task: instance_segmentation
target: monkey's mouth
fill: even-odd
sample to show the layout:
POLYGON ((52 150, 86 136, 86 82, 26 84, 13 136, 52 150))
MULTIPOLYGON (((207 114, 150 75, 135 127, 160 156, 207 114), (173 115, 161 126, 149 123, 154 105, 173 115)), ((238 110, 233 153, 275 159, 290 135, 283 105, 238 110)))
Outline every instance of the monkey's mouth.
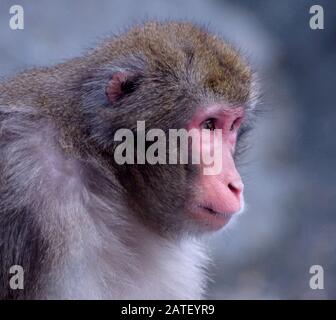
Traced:
POLYGON ((225 212, 221 212, 217 211, 212 208, 207 206, 199 205, 199 209, 200 208, 206 211, 212 215, 217 216, 225 217, 226 219, 230 219, 232 216, 232 214, 225 212))
POLYGON ((210 206, 206 205, 199 204, 196 209, 194 213, 195 218, 203 223, 204 223, 213 230, 216 230, 221 228, 228 223, 230 219, 231 219, 233 214, 231 213, 225 212, 221 212, 217 211, 210 206))

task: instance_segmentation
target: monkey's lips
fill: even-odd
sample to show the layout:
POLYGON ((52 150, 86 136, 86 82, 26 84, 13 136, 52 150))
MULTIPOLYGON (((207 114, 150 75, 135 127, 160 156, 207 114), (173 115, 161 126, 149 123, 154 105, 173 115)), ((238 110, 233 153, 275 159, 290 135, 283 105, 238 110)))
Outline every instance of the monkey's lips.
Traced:
POLYGON ((199 221, 200 223, 204 224, 210 229, 214 231, 219 229, 226 225, 230 220, 232 217, 234 213, 232 212, 220 212, 215 210, 212 206, 208 205, 199 204, 193 211, 193 215, 195 219, 199 221))

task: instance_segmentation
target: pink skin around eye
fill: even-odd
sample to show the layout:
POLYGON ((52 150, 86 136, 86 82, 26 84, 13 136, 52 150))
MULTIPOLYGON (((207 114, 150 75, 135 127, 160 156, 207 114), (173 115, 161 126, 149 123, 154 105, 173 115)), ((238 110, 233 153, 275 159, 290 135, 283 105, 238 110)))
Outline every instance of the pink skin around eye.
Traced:
POLYGON ((244 107, 237 107, 231 108, 215 104, 217 105, 208 106, 204 108, 200 108, 196 113, 192 120, 189 124, 187 128, 188 130, 196 128, 197 129, 202 129, 202 125, 206 120, 211 119, 215 119, 215 129, 222 129, 223 141, 226 146, 231 146, 230 148, 233 154, 235 146, 237 137, 238 130, 244 118, 244 107))
POLYGON ((231 125, 235 122, 235 127, 239 127, 243 119, 244 115, 244 111, 243 107, 226 108, 221 105, 214 105, 204 108, 200 108, 196 113, 192 120, 188 125, 188 129, 197 128, 205 121, 208 119, 213 118, 215 119, 218 125, 217 129, 221 129, 224 131, 230 129, 231 125))
MULTIPOLYGON (((190 207, 190 211, 194 219, 205 225, 211 230, 215 230, 219 229, 226 224, 234 213, 241 210, 243 202, 243 184, 234 162, 233 157, 237 136, 238 130, 244 118, 244 111, 243 107, 228 108, 222 105, 214 105, 198 110, 188 126, 187 129, 204 129, 204 122, 212 118, 215 124, 215 129, 222 129, 222 138, 220 144, 216 148, 221 144, 221 150, 219 154, 221 166, 220 170, 213 175, 207 175, 201 174, 206 165, 200 163, 200 177, 196 185, 197 192, 191 202, 190 207)), ((209 147, 209 144, 200 140, 199 145, 199 152, 209 152, 213 146, 209 147)), ((213 140, 209 143, 215 145, 213 142, 216 138, 216 132, 212 131, 213 135, 213 140)))

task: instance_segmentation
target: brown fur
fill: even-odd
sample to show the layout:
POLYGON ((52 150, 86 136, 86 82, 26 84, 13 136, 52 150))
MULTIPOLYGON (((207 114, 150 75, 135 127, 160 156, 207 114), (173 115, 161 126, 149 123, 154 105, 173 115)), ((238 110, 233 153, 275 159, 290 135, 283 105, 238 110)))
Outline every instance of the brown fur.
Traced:
MULTIPOLYGON (((251 70, 233 48, 214 35, 209 34, 206 30, 189 23, 179 23, 175 22, 167 23, 150 22, 142 26, 135 27, 128 32, 118 37, 114 37, 86 55, 52 67, 35 69, 24 72, 0 84, 0 104, 29 105, 40 109, 45 114, 54 118, 58 123, 62 132, 62 145, 66 148, 84 148, 86 145, 84 140, 86 128, 80 128, 83 121, 81 92, 80 88, 85 81, 89 81, 93 74, 114 61, 132 55, 143 55, 146 61, 148 78, 143 85, 144 89, 153 96, 157 94, 156 90, 161 89, 151 83, 151 75, 162 76, 161 80, 164 85, 167 96, 172 94, 179 99, 177 93, 181 93, 181 99, 192 98, 200 101, 206 96, 229 103, 246 103, 250 97, 251 79, 251 70)), ((163 109, 155 111, 154 123, 158 124, 175 108, 174 99, 161 96, 163 109)), ((142 118, 147 120, 146 105, 141 111, 142 118)), ((135 112, 134 120, 139 120, 138 113, 135 112)), ((149 107, 149 117, 153 118, 152 111, 149 107)))

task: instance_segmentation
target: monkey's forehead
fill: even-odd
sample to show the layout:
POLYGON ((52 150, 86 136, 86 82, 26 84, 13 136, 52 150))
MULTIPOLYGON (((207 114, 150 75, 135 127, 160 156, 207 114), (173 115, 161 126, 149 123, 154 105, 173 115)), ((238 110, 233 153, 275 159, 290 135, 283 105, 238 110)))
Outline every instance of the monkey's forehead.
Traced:
POLYGON ((168 75, 177 80, 184 81, 197 88, 204 89, 224 97, 227 102, 247 102, 250 96, 252 77, 251 69, 247 63, 231 45, 216 35, 209 33, 206 29, 191 23, 172 22, 166 23, 150 22, 131 29, 127 32, 106 42, 101 51, 104 56, 109 55, 111 60, 123 57, 140 55, 145 58, 149 72, 163 76, 168 75))

